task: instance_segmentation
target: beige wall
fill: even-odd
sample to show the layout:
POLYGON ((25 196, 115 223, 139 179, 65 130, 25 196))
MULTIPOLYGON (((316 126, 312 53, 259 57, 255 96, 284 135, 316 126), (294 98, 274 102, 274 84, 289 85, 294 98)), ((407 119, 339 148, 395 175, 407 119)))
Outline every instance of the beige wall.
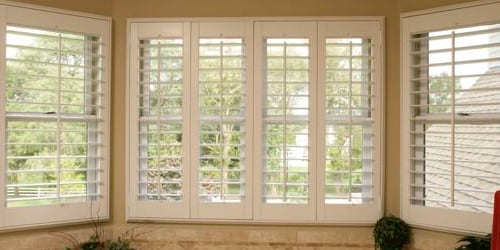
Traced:
POLYGON ((83 0, 85 1, 79 0, 12 0, 12 2, 20 2, 50 7, 64 9, 69 10, 86 12, 96 14, 102 15, 111 16, 112 10, 112 0, 83 0))
MULTIPOLYGON (((468 0, 283 0, 148 0, 15 0, 19 2, 33 3, 47 6, 105 15, 113 17, 113 60, 112 107, 111 194, 111 225, 122 226, 126 225, 125 218, 125 136, 126 113, 125 109, 126 97, 126 19, 132 17, 221 17, 264 16, 384 16, 386 23, 386 52, 385 56, 386 68, 385 75, 386 79, 385 92, 386 108, 385 112, 386 120, 385 155, 386 159, 385 208, 385 213, 399 215, 399 96, 400 92, 399 81, 399 13, 471 1, 468 0)), ((430 249, 430 245, 437 249, 454 249, 442 247, 454 244, 459 236, 421 230, 414 230, 414 249, 430 249)), ((351 235, 358 233, 364 237, 371 237, 370 233, 364 228, 348 228, 351 235)), ((25 235, 37 235, 39 231, 0 234, 0 238, 25 235)), ((229 226, 225 229, 247 229, 251 226, 229 226)), ((177 228, 183 226, 166 225, 161 228, 177 228)), ((345 228, 338 227, 332 230, 344 232, 345 228)), ((64 227, 56 230, 63 230, 68 229, 64 227)), ((189 226, 194 230, 195 226, 189 226)))

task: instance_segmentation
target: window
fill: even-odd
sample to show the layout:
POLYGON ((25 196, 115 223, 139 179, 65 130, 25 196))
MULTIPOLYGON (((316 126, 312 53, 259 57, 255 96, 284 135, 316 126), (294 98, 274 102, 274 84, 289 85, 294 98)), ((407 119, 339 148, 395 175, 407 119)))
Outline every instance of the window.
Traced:
POLYGON ((7 13, 2 20, 2 55, 5 63, 1 69, 1 124, 2 149, 0 154, 4 160, 1 165, 3 177, 0 181, 2 202, 0 228, 26 227, 32 225, 54 224, 85 220, 108 217, 108 180, 108 112, 107 108, 109 79, 108 67, 109 35, 110 23, 106 18, 85 17, 5 5, 0 5, 0 11, 7 13), (38 216, 25 216, 34 213, 38 216))
POLYGON ((294 221, 311 222, 374 222, 380 214, 381 118, 381 82, 382 23, 379 18, 355 22, 341 21, 293 20, 289 22, 241 20, 169 21, 151 23, 147 19, 130 21, 129 86, 129 180, 128 219, 175 220, 294 221), (323 111, 328 106, 331 113, 323 111))
POLYGON ((404 216, 410 223, 439 228, 487 233, 491 231, 491 219, 494 192, 500 188, 500 100, 500 69, 500 21, 496 14, 500 8, 500 2, 484 5, 470 6, 416 16, 409 15, 403 18, 403 81, 402 116, 404 120, 402 132, 403 146, 402 164, 404 168, 403 175, 402 211, 404 216), (464 16, 463 12, 469 13, 457 23, 449 23, 444 16, 464 16), (450 218, 462 218, 459 220, 450 220, 450 218))

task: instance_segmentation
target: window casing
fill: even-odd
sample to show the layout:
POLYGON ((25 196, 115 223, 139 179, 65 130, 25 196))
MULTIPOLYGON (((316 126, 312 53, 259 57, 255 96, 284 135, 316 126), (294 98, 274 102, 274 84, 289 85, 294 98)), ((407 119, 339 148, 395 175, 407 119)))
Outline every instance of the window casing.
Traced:
POLYGON ((129 21, 130 35, 128 107, 129 122, 128 213, 128 219, 175 220, 189 220, 273 221, 363 223, 376 221, 380 214, 381 181, 382 95, 382 20, 377 17, 355 22, 331 20, 291 20, 287 22, 258 20, 209 20, 160 21, 152 23, 145 19, 129 21), (332 106, 329 110, 347 110, 338 117, 321 111, 328 103, 341 102, 336 99, 344 100, 343 106, 332 106), (166 41, 176 41, 177 53, 162 53, 156 46, 173 47, 166 41), (333 149, 325 149, 329 147, 344 153, 335 159, 327 155, 333 149), (335 88, 346 90, 330 96, 320 94, 327 90, 333 93, 335 88), (326 165, 334 162, 341 167, 332 172, 326 165), (160 164, 161 160, 175 163, 171 169, 160 164), (341 124, 338 130, 326 125, 327 119, 333 124, 341 124), (174 148, 158 155, 161 147, 174 148), (156 97, 151 96, 159 93, 160 86, 165 86, 165 91, 156 97), (148 130, 142 126, 147 123, 156 128, 148 130), (146 48, 152 48, 153 53, 144 54, 146 48), (162 45, 150 43, 161 40, 166 42, 162 45), (158 58, 166 63, 150 63, 158 58), (143 110, 159 110, 148 114, 143 110), (162 132, 155 127, 166 126, 162 132), (327 176, 341 176, 336 179, 327 176))
POLYGON ((499 48, 500 20, 495 13, 500 7, 500 3, 466 6, 462 9, 452 8, 443 12, 431 12, 419 17, 409 15, 403 18, 402 117, 402 185, 402 216, 411 223, 435 228, 486 233, 491 231, 491 215, 493 207, 493 193, 500 188, 500 136, 500 103, 497 98, 500 93, 498 63, 500 59, 499 48), (446 22, 445 15, 462 16, 463 12, 467 12, 467 18, 461 18, 459 24, 446 22), (418 23, 422 17, 429 21, 418 23), (462 220, 448 220, 459 216, 462 220))
POLYGON ((2 206, 0 210, 0 229, 24 227, 75 222, 108 217, 108 137, 109 125, 108 108, 110 24, 108 18, 79 16, 54 10, 38 9, 35 5, 28 8, 0 3, 2 34, 0 55, 4 58, 1 69, 0 87, 1 93, 0 137, 3 142, 0 154, 2 158, 0 188, 2 206), (26 214, 38 214, 34 218, 26 214))

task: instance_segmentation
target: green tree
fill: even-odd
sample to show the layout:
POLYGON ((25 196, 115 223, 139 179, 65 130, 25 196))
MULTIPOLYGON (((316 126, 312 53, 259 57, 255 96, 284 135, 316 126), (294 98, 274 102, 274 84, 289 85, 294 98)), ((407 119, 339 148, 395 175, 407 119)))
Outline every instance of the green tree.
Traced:
POLYGON ((460 83, 454 84, 452 82, 452 78, 446 73, 442 73, 437 77, 433 77, 428 83, 428 88, 429 92, 428 96, 429 108, 428 113, 443 113, 450 112, 450 107, 452 100, 452 92, 453 88, 460 89, 460 83))

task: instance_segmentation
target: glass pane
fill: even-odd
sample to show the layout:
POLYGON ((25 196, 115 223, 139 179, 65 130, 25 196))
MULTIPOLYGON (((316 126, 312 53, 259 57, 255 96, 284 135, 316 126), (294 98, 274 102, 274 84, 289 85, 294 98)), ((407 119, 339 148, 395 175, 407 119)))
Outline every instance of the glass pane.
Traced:
POLYGON ((147 137, 142 138, 142 142, 140 148, 140 154, 141 164, 139 172, 140 186, 139 193, 140 199, 157 200, 180 201, 182 197, 182 126, 181 124, 171 123, 173 124, 145 124, 141 126, 141 131, 147 132, 147 137))
POLYGON ((86 114, 91 113, 98 97, 95 93, 99 91, 98 87, 101 68, 99 67, 101 58, 95 55, 100 51, 99 38, 78 34, 62 33, 46 30, 8 26, 6 37, 6 102, 6 111, 11 112, 25 112, 86 114), (90 87, 92 77, 96 87, 90 87))
POLYGON ((92 179, 88 175, 88 148, 87 141, 89 135, 86 122, 73 122, 63 123, 58 127, 57 122, 20 122, 10 121, 7 125, 8 134, 7 139, 7 207, 31 206, 67 202, 85 201, 89 187, 88 181, 92 179))
POLYGON ((500 171, 500 125, 482 125, 464 124, 456 125, 454 129, 455 137, 451 136, 452 125, 442 124, 430 124, 426 130, 425 167, 426 174, 422 178, 419 184, 425 187, 420 191, 425 193, 425 206, 440 207, 449 207, 462 210, 490 212, 492 207, 492 194, 500 184, 498 178, 500 171))
POLYGON ((163 200, 171 202, 178 202, 183 200, 183 159, 182 140, 183 100, 183 40, 178 38, 158 38, 158 39, 139 40, 139 92, 139 113, 141 122, 139 128, 139 150, 140 154, 139 165, 139 200, 163 200))
POLYGON ((367 203, 373 201, 373 182, 372 175, 373 139, 371 111, 372 71, 371 40, 359 38, 327 38, 326 43, 326 57, 325 112, 327 122, 325 133, 326 156, 325 161, 325 204, 332 204, 367 203))
POLYGON ((412 96, 415 115, 413 125, 412 152, 414 156, 412 178, 412 202, 421 206, 442 207, 469 211, 490 213, 493 207, 492 200, 493 194, 499 185, 500 168, 499 161, 500 146, 499 127, 495 119, 496 114, 500 113, 500 75, 498 59, 500 55, 500 24, 458 28, 414 35, 412 59, 413 67, 413 91, 412 96))
POLYGON ((420 91, 418 96, 424 112, 435 113, 492 113, 500 111, 500 103, 492 96, 498 96, 500 90, 498 67, 498 58, 500 58, 500 30, 498 25, 485 25, 432 32, 413 36, 415 40, 413 45, 416 49, 413 57, 416 83, 415 90, 420 91))
POLYGON ((245 124, 245 76, 245 55, 243 39, 202 38, 199 44, 199 103, 200 144, 199 167, 199 199, 203 202, 241 202, 245 194, 244 179, 245 124))
POLYGON ((308 119, 309 109, 309 70, 310 66, 309 55, 309 40, 300 38, 271 38, 266 40, 265 48, 266 54, 265 60, 267 67, 265 74, 265 84, 264 137, 265 148, 264 155, 264 203, 305 204, 309 203, 309 167, 308 156, 309 152, 308 125, 300 121, 308 119))
POLYGON ((101 85, 102 69, 101 43, 99 37, 82 34, 13 26, 6 26, 6 89, 5 94, 7 117, 6 135, 7 159, 7 207, 33 206, 71 202, 81 202, 97 198, 99 181, 99 161, 101 135, 98 131, 101 124, 100 114, 102 93, 101 85))
POLYGON ((289 124, 285 125, 279 124, 267 124, 265 132, 266 143, 265 166, 265 191, 264 195, 266 203, 299 203, 301 204, 308 203, 309 167, 308 126, 304 124, 289 124))
POLYGON ((182 116, 182 110, 183 97, 182 88, 183 74, 182 39, 171 38, 167 39, 162 39, 140 40, 140 79, 139 83, 140 87, 140 112, 141 116, 182 116))

